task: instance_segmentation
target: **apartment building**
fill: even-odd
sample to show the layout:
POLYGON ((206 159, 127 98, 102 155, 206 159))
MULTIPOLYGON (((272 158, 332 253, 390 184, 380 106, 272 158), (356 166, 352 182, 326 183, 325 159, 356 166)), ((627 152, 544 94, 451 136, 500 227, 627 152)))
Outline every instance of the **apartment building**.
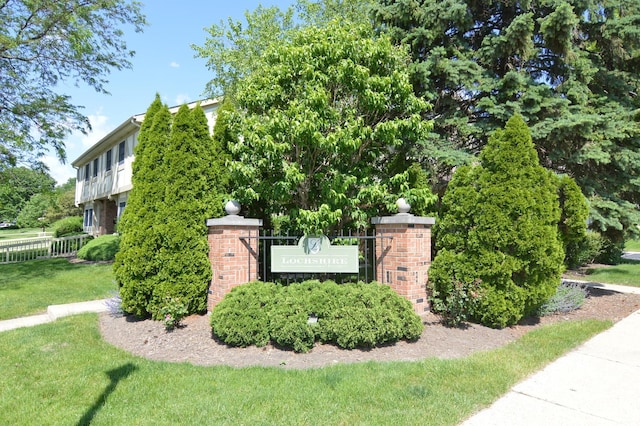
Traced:
MULTIPOLYGON (((75 198, 75 205, 83 207, 84 216, 83 225, 85 232, 95 236, 114 233, 117 221, 126 206, 128 196, 132 188, 132 167, 137 139, 140 127, 144 119, 144 113, 130 117, 73 161, 72 165, 77 171, 75 198)), ((210 132, 212 133, 220 100, 216 99, 191 102, 187 105, 192 108, 199 103, 203 109, 207 118, 210 132)), ((170 108, 171 113, 175 114, 180 106, 170 108)))

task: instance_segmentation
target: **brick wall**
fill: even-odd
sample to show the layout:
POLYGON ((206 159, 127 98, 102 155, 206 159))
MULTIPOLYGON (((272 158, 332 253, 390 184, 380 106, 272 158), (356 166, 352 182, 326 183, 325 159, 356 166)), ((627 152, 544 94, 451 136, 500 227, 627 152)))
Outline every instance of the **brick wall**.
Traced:
POLYGON ((421 313, 429 309, 426 288, 428 277, 428 272, 431 262, 431 228, 435 220, 431 218, 416 217, 412 215, 397 215, 372 220, 376 228, 376 236, 384 238, 377 239, 376 250, 376 259, 377 281, 390 285, 397 293, 412 302, 416 312, 421 313))
MULTIPOLYGON (((258 269, 258 239, 245 237, 257 237, 259 232, 259 226, 252 223, 246 225, 225 223, 224 220, 228 218, 215 219, 208 221, 208 233, 209 257, 212 268, 212 279, 209 290, 208 299, 208 312, 234 287, 257 279, 258 269)), ((243 219, 249 221, 252 219, 243 219)))
POLYGON ((96 224, 97 234, 98 236, 108 234, 112 234, 114 231, 114 221, 117 216, 117 207, 114 201, 108 200, 103 200, 97 201, 94 204, 97 216, 95 226, 96 224))

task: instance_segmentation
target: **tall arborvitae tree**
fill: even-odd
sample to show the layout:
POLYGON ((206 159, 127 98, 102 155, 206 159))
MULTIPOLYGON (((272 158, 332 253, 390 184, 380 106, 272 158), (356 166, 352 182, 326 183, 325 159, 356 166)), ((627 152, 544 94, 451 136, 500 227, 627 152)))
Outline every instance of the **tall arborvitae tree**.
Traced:
POLYGON ((208 251, 206 219, 221 215, 224 166, 224 159, 212 143, 206 117, 202 109, 198 106, 191 110, 184 104, 176 114, 174 119, 165 160, 167 170, 162 182, 164 193, 161 212, 162 219, 155 229, 162 239, 160 250, 157 255, 160 265, 158 273, 158 286, 154 288, 150 309, 153 316, 160 320, 160 312, 162 307, 173 300, 183 304, 190 314, 206 311, 207 290, 211 277, 211 267, 208 257, 208 251))
POLYGON ((434 309, 454 319, 469 318, 489 326, 498 327, 514 324, 524 316, 532 312, 554 294, 563 268, 564 253, 558 230, 561 213, 558 198, 558 178, 540 165, 528 128, 520 116, 516 116, 508 121, 505 130, 499 130, 494 133, 480 155, 481 165, 473 167, 461 167, 455 174, 443 199, 443 212, 436 229, 436 244, 439 250, 430 270, 430 285, 434 291, 434 309))
POLYGON ((207 287, 211 277, 211 268, 208 258, 206 219, 221 215, 222 199, 226 183, 225 155, 219 144, 210 137, 208 122, 203 110, 199 105, 191 110, 184 104, 173 119, 168 109, 157 96, 146 115, 139 136, 133 178, 133 187, 119 229, 122 235, 121 249, 116 258, 115 269, 116 279, 121 287, 122 304, 125 311, 141 316, 151 316, 156 319, 162 319, 164 308, 183 304, 189 314, 206 310, 207 287))
POLYGON ((160 282, 159 272, 161 266, 156 256, 162 245, 162 237, 157 231, 157 226, 164 220, 160 213, 164 200, 164 191, 163 178, 166 174, 165 158, 171 126, 172 117, 167 106, 163 104, 157 94, 155 99, 148 109, 139 133, 133 166, 132 188, 127 201, 127 206, 118 225, 118 230, 122 237, 119 251, 116 256, 114 267, 114 275, 119 286, 123 309, 138 316, 144 317, 150 313, 150 303, 154 289, 160 282))
MULTIPOLYGON (((414 62, 410 66, 413 86, 417 94, 425 96, 434 106, 427 117, 435 119, 432 140, 442 148, 435 164, 443 190, 452 167, 475 154, 485 145, 490 131, 501 127, 515 112, 523 115, 529 125, 543 166, 574 178, 591 204, 591 227, 602 232, 614 243, 621 243, 626 234, 638 233, 640 194, 640 123, 634 119, 640 107, 640 73, 640 2, 623 0, 510 1, 441 0, 376 0, 375 15, 377 20, 396 42, 408 45, 414 62)), ((424 155, 423 164, 432 164, 432 155, 424 155)))

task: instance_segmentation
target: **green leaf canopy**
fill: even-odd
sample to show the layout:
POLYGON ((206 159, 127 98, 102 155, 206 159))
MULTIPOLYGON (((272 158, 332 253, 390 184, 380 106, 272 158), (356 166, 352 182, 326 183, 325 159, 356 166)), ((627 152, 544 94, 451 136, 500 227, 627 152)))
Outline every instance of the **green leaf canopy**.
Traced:
POLYGON ((432 125, 420 117, 428 108, 428 104, 415 96, 406 71, 407 57, 402 49, 394 47, 387 37, 376 37, 367 26, 344 27, 334 20, 324 28, 310 27, 294 32, 290 42, 272 44, 257 61, 254 72, 241 81, 236 94, 237 107, 230 122, 231 133, 240 136, 229 145, 233 156, 231 181, 235 188, 234 196, 253 213, 264 219, 290 217, 284 226, 307 232, 319 232, 346 226, 359 228, 367 225, 369 216, 386 212, 399 196, 404 196, 417 207, 433 203, 434 197, 427 188, 411 186, 408 171, 414 148, 422 142, 432 125))

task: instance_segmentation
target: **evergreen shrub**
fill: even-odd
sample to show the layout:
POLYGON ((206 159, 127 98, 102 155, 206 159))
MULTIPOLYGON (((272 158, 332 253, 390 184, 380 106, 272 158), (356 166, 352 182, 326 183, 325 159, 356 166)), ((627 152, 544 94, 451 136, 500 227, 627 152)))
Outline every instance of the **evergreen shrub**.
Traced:
POLYGON ((624 240, 619 241, 615 241, 614 239, 603 236, 602 244, 601 246, 599 255, 596 257, 595 262, 610 265, 616 265, 622 262, 622 256, 624 252, 624 240))
POLYGON ((388 286, 375 283, 366 284, 362 283, 339 285, 331 281, 322 282, 314 280, 284 286, 279 284, 255 282, 236 287, 212 311, 211 322, 214 335, 227 344, 234 346, 263 346, 270 342, 297 352, 305 352, 311 349, 316 342, 333 343, 343 348, 371 347, 404 339, 416 340, 423 331, 423 325, 418 315, 414 312, 410 302, 398 295, 388 286))
POLYGON ((590 242, 587 235, 587 221, 589 210, 587 201, 576 182, 568 176, 564 175, 558 178, 558 192, 561 211, 561 216, 558 227, 565 252, 565 264, 567 268, 574 268, 581 265, 586 254, 590 242))
POLYGON ((605 246, 608 242, 599 232, 588 230, 585 235, 584 238, 577 241, 569 242, 566 247, 566 259, 571 261, 566 263, 568 268, 572 269, 586 264, 593 263, 599 258, 602 253, 605 246))
POLYGON ((215 308, 211 315, 211 324, 214 335, 228 345, 242 347, 253 345, 260 347, 268 344, 270 340, 269 329, 269 319, 278 286, 273 283, 265 283, 256 281, 233 288, 215 308))
POLYGON ((460 168, 456 171, 442 200, 440 219, 436 224, 435 233, 438 252, 430 269, 429 284, 433 309, 452 322, 458 322, 467 318, 488 326, 501 328, 515 323, 525 316, 531 314, 554 294, 564 266, 564 251, 558 225, 561 219, 558 178, 540 165, 528 128, 520 116, 514 116, 507 123, 505 129, 494 132, 480 155, 480 165, 460 168))
POLYGON ((53 234, 54 238, 59 238, 69 236, 78 235, 83 233, 83 216, 72 216, 57 221, 52 224, 53 234))
POLYGON ((206 115, 199 105, 191 109, 182 104, 174 117, 158 95, 147 111, 138 136, 132 177, 133 187, 118 227, 122 240, 114 264, 114 276, 120 288, 123 310, 140 317, 147 317, 166 322, 168 311, 174 319, 184 306, 187 315, 206 311, 207 289, 211 280, 211 267, 208 256, 206 219, 222 215, 222 192, 226 182, 223 153, 219 145, 211 139, 206 115))
POLYGON ((113 261, 119 249, 120 237, 116 235, 104 235, 90 241, 81 248, 77 253, 78 258, 91 261, 113 261))

